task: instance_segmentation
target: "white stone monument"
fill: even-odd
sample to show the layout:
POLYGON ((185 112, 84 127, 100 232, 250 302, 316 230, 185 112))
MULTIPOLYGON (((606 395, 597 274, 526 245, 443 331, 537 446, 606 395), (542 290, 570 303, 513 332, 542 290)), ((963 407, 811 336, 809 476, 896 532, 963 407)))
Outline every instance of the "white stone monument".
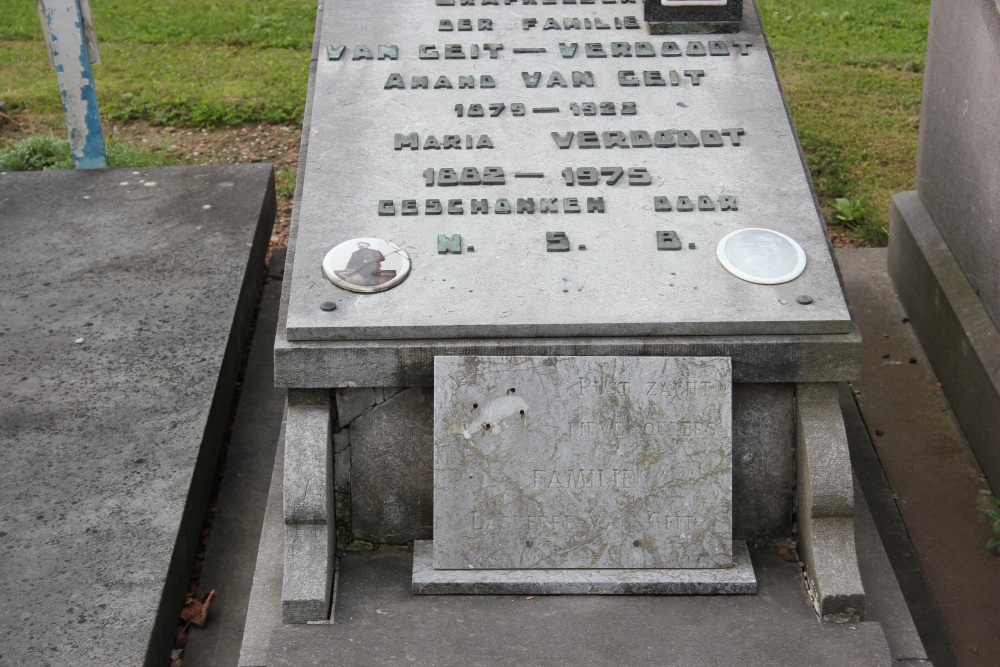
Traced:
POLYGON ((557 592, 746 592, 749 578, 721 581, 748 563, 742 542, 797 538, 820 617, 861 618, 865 603, 855 560, 851 477, 837 384, 859 376, 860 345, 755 8, 748 0, 733 33, 656 35, 641 3, 624 0, 568 3, 441 0, 343 0, 325 8, 317 39, 296 208, 276 351, 276 381, 289 389, 285 502, 286 542, 283 600, 286 621, 322 620, 330 606, 335 540, 343 547, 417 542, 415 584, 469 591, 534 590, 557 592), (699 421, 696 397, 638 425, 634 416, 657 405, 635 389, 602 398, 556 394, 543 376, 496 391, 485 379, 518 372, 518 358, 565 364, 571 382, 620 364, 622 383, 699 381, 708 372, 716 433, 687 434, 677 423, 699 421), (527 404, 497 421, 457 419, 471 399, 481 407, 527 404), (686 515, 672 494, 683 485, 702 506, 686 515), (478 579, 440 581, 441 573, 467 564, 478 579), (527 443, 541 445, 551 459, 547 468, 528 456, 527 443), (479 460, 495 447, 505 455, 493 468, 479 460), (505 580, 484 581, 486 571, 515 571, 505 580), (563 496, 557 491, 581 478, 584 488, 563 496), (496 374, 473 370, 495 362, 496 374), (604 449, 620 440, 621 456, 604 449), (610 519, 617 503, 630 509, 610 519), (465 470, 472 484, 455 485, 465 470))

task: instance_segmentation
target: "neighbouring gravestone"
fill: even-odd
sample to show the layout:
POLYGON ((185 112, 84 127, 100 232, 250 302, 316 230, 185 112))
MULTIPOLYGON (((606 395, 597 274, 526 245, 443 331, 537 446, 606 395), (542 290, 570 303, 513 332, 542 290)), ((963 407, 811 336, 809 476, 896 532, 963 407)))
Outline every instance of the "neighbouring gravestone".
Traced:
MULTIPOLYGON (((284 484, 286 537, 283 601, 285 621, 319 620, 331 606, 335 531, 341 548, 416 541, 414 587, 422 592, 528 590, 547 592, 747 592, 727 577, 750 563, 741 541, 799 538, 813 599, 822 618, 854 619, 863 615, 863 593, 855 564, 852 489, 844 430, 837 409, 837 383, 858 377, 861 349, 753 2, 682 5, 700 17, 739 8, 736 33, 704 35, 716 25, 685 26, 690 34, 661 36, 646 12, 660 9, 637 1, 344 0, 325 8, 318 29, 305 133, 307 140, 276 351, 276 381, 290 389, 284 484), (591 396, 564 396, 539 379, 476 399, 485 363, 511 374, 519 358, 541 358, 598 376, 619 363, 622 382, 639 383, 657 368, 668 385, 715 372, 713 405, 732 411, 731 426, 677 440, 667 431, 603 432, 603 425, 572 426, 574 413, 653 410, 645 397, 625 391, 626 407, 591 396), (518 442, 506 426, 489 435, 473 430, 452 442, 501 446, 510 457, 488 467, 510 477, 512 503, 543 481, 517 459, 530 442, 554 456, 540 512, 482 506, 494 519, 477 544, 470 543, 482 516, 459 512, 500 493, 480 460, 460 448, 449 453, 439 430, 437 469, 433 428, 476 403, 527 401, 531 439, 518 442), (630 507, 614 521, 593 521, 588 543, 573 521, 534 539, 528 517, 583 514, 597 508, 630 507), (623 467, 602 447, 621 439, 636 478, 623 467), (706 528, 701 551, 671 531, 706 528), (677 508, 679 486, 702 506, 688 515, 677 508), (557 490, 582 478, 585 489, 561 496, 557 490), (653 461, 647 454, 669 450, 676 459, 653 461), (637 571, 660 573, 640 582, 637 571)), ((699 403, 686 400, 671 405, 674 422, 698 422, 699 403)))
POLYGON ((995 489, 1000 485, 1000 372, 1000 217, 996 214, 1000 191, 997 168, 1000 151, 1000 107, 995 102, 1000 92, 1000 4, 995 0, 976 0, 957 7, 945 2, 932 3, 915 190, 893 197, 888 267, 903 305, 986 476, 995 489))

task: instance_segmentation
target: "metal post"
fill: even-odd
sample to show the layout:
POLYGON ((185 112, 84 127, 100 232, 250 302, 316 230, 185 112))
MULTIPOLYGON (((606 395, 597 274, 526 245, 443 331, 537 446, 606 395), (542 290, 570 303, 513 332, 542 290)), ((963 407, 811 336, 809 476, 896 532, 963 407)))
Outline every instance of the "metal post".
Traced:
POLYGON ((107 167, 105 140, 101 123, 91 63, 100 63, 88 0, 36 0, 51 61, 57 73, 75 169, 94 169, 107 167))

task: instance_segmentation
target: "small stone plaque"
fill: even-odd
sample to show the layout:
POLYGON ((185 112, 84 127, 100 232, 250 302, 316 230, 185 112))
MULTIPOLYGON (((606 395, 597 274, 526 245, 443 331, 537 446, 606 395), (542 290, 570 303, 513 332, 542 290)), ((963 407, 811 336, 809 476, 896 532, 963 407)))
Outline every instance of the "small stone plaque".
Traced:
POLYGON ((712 357, 436 357, 435 362, 434 527, 434 569, 636 568, 723 568, 732 566, 732 488, 731 359, 712 357))

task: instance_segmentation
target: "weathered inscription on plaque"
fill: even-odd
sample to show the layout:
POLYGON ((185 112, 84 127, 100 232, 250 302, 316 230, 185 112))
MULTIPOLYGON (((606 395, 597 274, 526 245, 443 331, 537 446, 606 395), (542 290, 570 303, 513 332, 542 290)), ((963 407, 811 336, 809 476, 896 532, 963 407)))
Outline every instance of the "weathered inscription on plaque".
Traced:
POLYGON ((732 563, 732 509, 731 364, 729 358, 519 357, 439 357, 435 360, 434 567, 440 569, 611 568, 728 568, 732 563))

